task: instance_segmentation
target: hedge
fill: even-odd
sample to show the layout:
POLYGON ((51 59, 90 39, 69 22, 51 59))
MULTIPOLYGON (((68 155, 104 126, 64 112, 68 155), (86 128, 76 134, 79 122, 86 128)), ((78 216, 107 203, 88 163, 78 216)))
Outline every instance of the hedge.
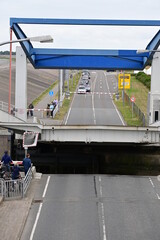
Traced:
POLYGON ((144 73, 144 72, 140 72, 136 74, 136 79, 143 83, 148 89, 150 89, 151 77, 151 76, 144 73))

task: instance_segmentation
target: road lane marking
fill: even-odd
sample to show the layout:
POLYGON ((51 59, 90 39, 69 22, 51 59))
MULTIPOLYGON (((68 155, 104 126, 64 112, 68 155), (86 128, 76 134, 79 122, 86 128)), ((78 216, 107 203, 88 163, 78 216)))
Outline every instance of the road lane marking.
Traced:
POLYGON ((155 188, 154 184, 150 177, 149 176, 149 180, 150 182, 153 187, 154 188, 155 188))
MULTIPOLYGON (((103 240, 107 240, 106 235, 106 228, 105 219, 104 206, 103 202, 100 203, 101 211, 101 218, 102 222, 103 236, 103 240)), ((101 178, 99 175, 99 179, 100 193, 100 194, 101 199, 103 194, 101 182, 101 178)))
POLYGON ((41 211, 43 203, 40 203, 40 204, 37 214, 35 222, 33 226, 32 231, 30 236, 30 240, 32 240, 34 235, 35 231, 39 218, 41 211))
MULTIPOLYGON (((95 112, 94 99, 94 94, 90 95, 92 96, 92 103, 93 115, 93 119, 95 126, 96 124, 96 119, 95 112)), ((97 78, 97 73, 96 76, 94 80, 95 80, 93 87, 93 90, 95 90, 95 85, 97 78)))
POLYGON ((96 118, 95 113, 94 100, 94 95, 92 95, 92 102, 93 116, 94 123, 96 126, 96 118))
MULTIPOLYGON (((73 96, 73 97, 69 110, 67 114, 66 121, 65 120, 65 124, 66 126, 70 115, 70 114, 73 103, 75 97, 75 93, 73 96)), ((78 92, 73 92, 76 93, 78 92)))
POLYGON ((149 180, 151 184, 155 191, 156 197, 157 195, 158 200, 160 200, 160 197, 158 193, 156 192, 154 183, 153 182, 151 178, 149 176, 149 180))
MULTIPOLYGON (((33 240, 33 238, 37 225, 40 215, 43 204, 44 203, 40 203, 38 211, 36 217, 33 227, 31 233, 29 240, 33 240)), ((49 184, 50 178, 50 176, 48 176, 45 187, 43 193, 42 198, 44 198, 46 194, 47 189, 49 184)))
POLYGON ((158 193, 156 193, 158 199, 160 200, 160 197, 158 193))
POLYGON ((43 199, 45 197, 47 189, 49 184, 50 178, 50 176, 48 176, 47 180, 44 191, 42 197, 43 199))
POLYGON ((108 91, 108 93, 111 94, 110 91, 108 81, 106 77, 107 82, 106 80, 108 91))

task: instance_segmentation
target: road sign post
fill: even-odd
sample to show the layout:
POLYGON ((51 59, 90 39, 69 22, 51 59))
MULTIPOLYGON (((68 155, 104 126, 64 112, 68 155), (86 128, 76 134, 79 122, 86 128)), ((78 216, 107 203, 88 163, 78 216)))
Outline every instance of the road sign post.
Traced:
POLYGON ((124 106, 124 92, 125 80, 125 72, 123 72, 123 108, 124 106))
POLYGON ((135 97, 133 95, 130 100, 131 100, 132 104, 132 119, 133 117, 133 106, 135 101, 135 97))
POLYGON ((52 102, 52 98, 54 94, 53 90, 50 90, 49 93, 50 98, 50 102, 52 102))
POLYGON ((54 93, 51 89, 51 91, 49 91, 49 95, 52 96, 54 95, 54 93))

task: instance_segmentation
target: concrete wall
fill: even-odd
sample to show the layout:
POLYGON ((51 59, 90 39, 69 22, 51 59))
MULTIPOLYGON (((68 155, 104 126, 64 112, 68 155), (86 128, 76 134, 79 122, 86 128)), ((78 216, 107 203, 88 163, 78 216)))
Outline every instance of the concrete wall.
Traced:
POLYGON ((8 151, 10 155, 11 145, 11 133, 8 132, 8 130, 0 130, 0 161, 3 155, 5 150, 9 150, 8 151))

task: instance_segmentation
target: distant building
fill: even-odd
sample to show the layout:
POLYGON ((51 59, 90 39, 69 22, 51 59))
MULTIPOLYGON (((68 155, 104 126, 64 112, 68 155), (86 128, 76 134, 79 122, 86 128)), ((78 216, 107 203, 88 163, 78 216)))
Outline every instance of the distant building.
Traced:
MULTIPOLYGON (((144 73, 148 75, 151 75, 151 67, 148 68, 143 70, 144 73)), ((141 72, 136 70, 133 72, 136 74, 139 72, 141 72)))

